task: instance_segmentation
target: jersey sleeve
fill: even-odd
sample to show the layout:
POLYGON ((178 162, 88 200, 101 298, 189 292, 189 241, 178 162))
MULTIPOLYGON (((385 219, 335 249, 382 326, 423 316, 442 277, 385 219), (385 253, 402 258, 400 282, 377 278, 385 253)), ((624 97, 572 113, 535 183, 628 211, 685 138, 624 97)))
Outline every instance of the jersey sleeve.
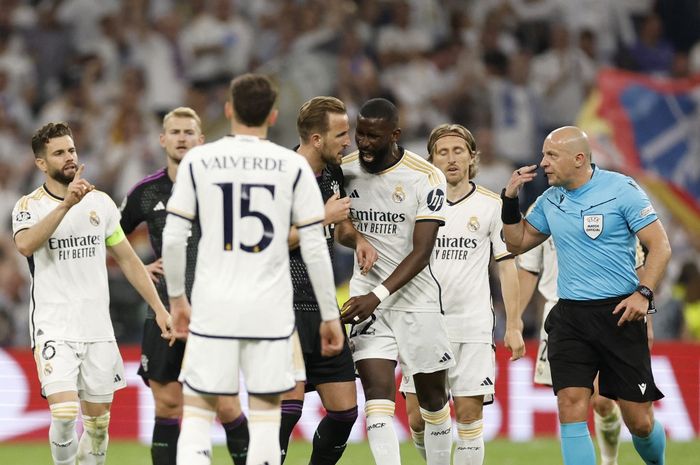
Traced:
POLYGON ((657 215, 647 195, 632 178, 627 177, 624 185, 618 198, 620 202, 620 209, 628 224, 631 230, 635 233, 656 220, 657 215))
POLYGON ((446 181, 444 175, 437 169, 435 173, 425 177, 420 184, 418 195, 418 206, 416 218, 416 222, 423 221, 436 221, 441 225, 445 225, 446 181))
POLYGON ((541 273, 543 265, 543 248, 546 241, 524 253, 517 256, 517 263, 518 267, 527 271, 538 274, 541 273))
POLYGON ((308 163, 299 163, 298 170, 293 186, 292 218, 292 224, 298 228, 301 228, 315 224, 322 223, 325 215, 325 211, 322 197, 314 175, 308 163))
POLYGON ((192 154, 194 150, 191 150, 181 162, 177 172, 176 181, 173 187, 172 193, 168 201, 166 210, 170 214, 175 215, 190 221, 194 220, 196 216, 196 184, 194 170, 192 163, 192 154))
POLYGON ((121 215, 120 223, 123 230, 127 235, 134 231, 139 224, 143 221, 141 209, 139 203, 140 189, 136 189, 125 196, 119 208, 121 215))
POLYGON ((14 206, 12 213, 12 218, 13 236, 23 230, 28 229, 35 225, 40 220, 38 217, 37 212, 32 209, 32 203, 28 196, 24 196, 14 206))
POLYGON ((512 256, 511 255, 506 246, 503 235, 503 224, 500 215, 501 201, 498 201, 497 208, 492 217, 489 234, 492 247, 492 252, 494 259, 498 261, 512 256))
POLYGON ((536 229, 543 234, 547 235, 551 235, 551 233, 547 219, 544 210, 547 202, 546 197, 549 191, 547 191, 538 197, 530 211, 526 216, 525 220, 536 229))
POLYGON ((120 222, 121 217, 118 209, 114 202, 108 195, 104 194, 105 213, 106 215, 105 222, 105 244, 109 246, 116 245, 125 239, 125 234, 120 222))

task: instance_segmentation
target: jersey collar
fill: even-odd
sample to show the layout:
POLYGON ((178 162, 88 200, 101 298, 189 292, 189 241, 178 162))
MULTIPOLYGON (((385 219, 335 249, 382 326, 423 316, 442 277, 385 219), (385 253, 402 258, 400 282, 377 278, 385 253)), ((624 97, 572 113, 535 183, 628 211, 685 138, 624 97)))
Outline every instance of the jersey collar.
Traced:
POLYGON ((43 189, 47 194, 48 195, 54 199, 59 201, 63 201, 65 199, 62 197, 60 197, 54 194, 50 191, 45 183, 42 186, 43 189))
POLYGON ((473 181, 469 181, 471 188, 468 193, 458 200, 454 202, 447 200, 447 205, 449 206, 453 206, 458 204, 466 200, 472 196, 476 190, 477 186, 476 185, 473 181))

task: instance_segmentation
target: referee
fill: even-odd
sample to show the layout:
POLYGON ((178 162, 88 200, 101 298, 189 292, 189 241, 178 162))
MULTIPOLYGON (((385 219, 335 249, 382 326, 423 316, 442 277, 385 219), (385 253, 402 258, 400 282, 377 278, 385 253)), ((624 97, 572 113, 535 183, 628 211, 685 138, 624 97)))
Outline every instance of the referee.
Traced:
POLYGON ((545 325, 549 338, 548 354, 551 366, 553 388, 558 400, 564 465, 595 465, 595 453, 586 422, 594 377, 599 373, 600 395, 619 401, 624 421, 632 434, 634 446, 646 464, 662 465, 665 461, 665 433, 662 425, 654 419, 652 402, 663 397, 653 380, 646 328, 646 314, 655 312, 653 291, 661 279, 671 254, 667 235, 648 198, 634 180, 618 173, 603 170, 591 163, 591 150, 586 134, 577 127, 567 126, 552 131, 544 141, 541 165, 551 187, 538 198, 532 210, 523 221, 518 206, 518 191, 535 177, 536 165, 524 167, 514 172, 502 194, 503 201, 502 214, 506 244, 511 253, 520 254, 540 244, 551 235, 558 253, 559 275, 557 285, 560 299, 547 318, 545 325), (638 278, 635 272, 635 235, 648 251, 647 260, 638 278))

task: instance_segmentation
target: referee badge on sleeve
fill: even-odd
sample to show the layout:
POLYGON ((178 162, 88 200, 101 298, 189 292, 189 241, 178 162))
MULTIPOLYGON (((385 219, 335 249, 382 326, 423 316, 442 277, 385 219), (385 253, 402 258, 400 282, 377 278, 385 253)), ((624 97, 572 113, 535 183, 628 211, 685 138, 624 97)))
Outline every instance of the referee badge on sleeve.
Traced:
POLYGON ((584 231, 591 239, 595 239, 602 233, 604 221, 603 222, 604 218, 602 214, 598 214, 594 215, 583 215, 583 225, 584 231))

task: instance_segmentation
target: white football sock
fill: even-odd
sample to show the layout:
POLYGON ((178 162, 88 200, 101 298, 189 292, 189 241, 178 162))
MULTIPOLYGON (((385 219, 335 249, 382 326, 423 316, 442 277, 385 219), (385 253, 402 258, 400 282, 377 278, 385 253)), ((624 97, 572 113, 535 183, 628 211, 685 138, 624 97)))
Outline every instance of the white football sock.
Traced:
POLYGON ((211 461, 211 444, 210 429, 216 415, 215 411, 188 405, 185 405, 183 409, 183 416, 177 448, 177 465, 210 465, 211 461))
POLYGON ((250 410, 248 420, 249 442, 246 465, 280 465, 281 461, 281 450, 279 441, 281 417, 281 408, 278 406, 277 408, 268 410, 250 410))
POLYGON ((376 464, 387 465, 399 465, 401 464, 398 438, 395 431, 393 421, 395 406, 395 402, 385 399, 375 399, 366 401, 365 408, 367 435, 371 450, 376 464))
POLYGON ((426 461, 426 456, 424 438, 424 431, 417 432, 411 429, 411 436, 415 447, 421 457, 426 461))
POLYGON ((484 461, 485 451, 483 435, 483 420, 480 419, 471 423, 457 423, 458 437, 456 445, 453 464, 456 465, 482 465, 484 461))
POLYGON ((78 440, 75 428, 76 421, 79 410, 79 403, 74 401, 68 402, 55 403, 49 406, 51 413, 51 421, 49 432, 50 447, 54 465, 73 465, 78 451, 78 440))
POLYGON ((83 415, 83 433, 80 440, 78 454, 78 465, 101 465, 105 463, 109 437, 108 430, 110 419, 110 413, 108 412, 98 417, 92 417, 83 415))
POLYGON ((452 421, 450 415, 450 408, 448 402, 439 411, 433 412, 420 408, 420 413, 425 422, 425 435, 424 439, 427 465, 450 465, 450 461, 452 445, 452 421))
POLYGON ((601 465, 617 465, 617 459, 619 447, 619 442, 621 427, 621 414, 619 406, 616 402, 613 409, 607 416, 603 417, 594 411, 594 421, 596 438, 601 454, 601 465))

